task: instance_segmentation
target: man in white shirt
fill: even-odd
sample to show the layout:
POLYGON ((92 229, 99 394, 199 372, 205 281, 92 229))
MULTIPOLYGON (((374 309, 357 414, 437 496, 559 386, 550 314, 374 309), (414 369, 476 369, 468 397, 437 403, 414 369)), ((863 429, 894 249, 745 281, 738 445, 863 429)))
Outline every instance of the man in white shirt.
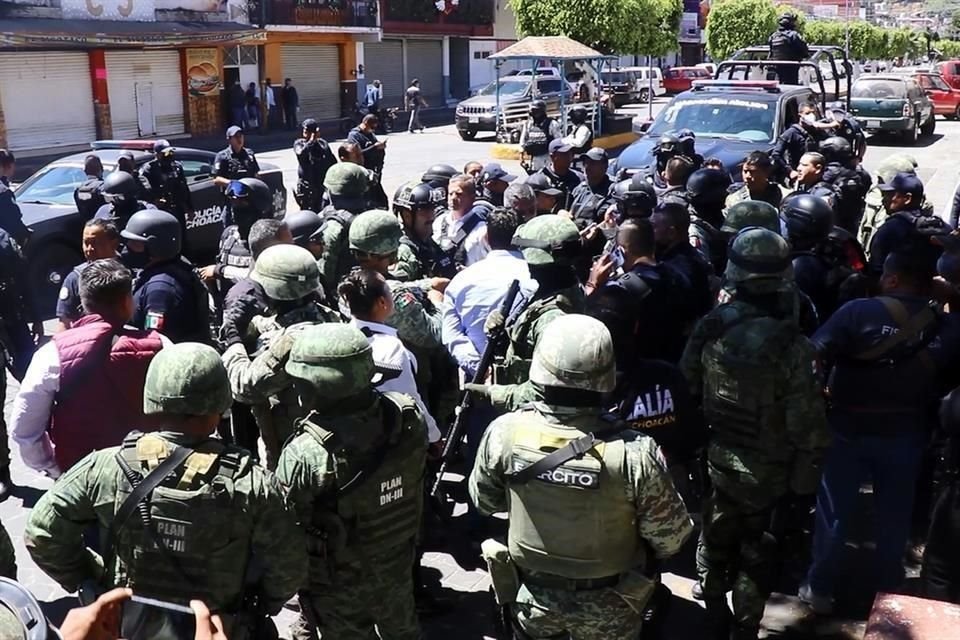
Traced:
POLYGON ((433 224, 433 237, 443 250, 453 255, 454 262, 460 267, 469 266, 483 259, 489 250, 486 238, 485 217, 489 210, 487 205, 476 205, 476 182, 472 175, 460 174, 450 179, 448 187, 448 210, 437 216, 433 224))
POLYGON ((271 79, 267 77, 264 83, 264 103, 267 108, 267 116, 268 128, 273 128, 279 126, 280 113, 276 99, 275 91, 272 86, 271 79))

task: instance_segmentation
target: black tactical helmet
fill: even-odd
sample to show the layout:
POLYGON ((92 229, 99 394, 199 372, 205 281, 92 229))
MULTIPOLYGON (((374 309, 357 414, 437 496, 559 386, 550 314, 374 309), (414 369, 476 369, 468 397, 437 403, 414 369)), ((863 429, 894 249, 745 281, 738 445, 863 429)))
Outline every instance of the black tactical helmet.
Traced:
POLYGON ((783 28, 792 29, 796 27, 797 18, 795 14, 789 13, 783 13, 778 19, 778 25, 783 28))
POLYGON ((691 158, 695 157, 696 151, 695 147, 696 139, 695 133, 688 128, 677 130, 676 136, 680 143, 680 153, 691 158))
POLYGON ((302 123, 302 129, 312 133, 319 130, 319 125, 316 119, 310 118, 306 118, 302 123))
POLYGON ((587 112, 585 107, 577 105, 573 107, 569 110, 568 115, 572 123, 577 125, 582 124, 586 121, 587 116, 587 112))
POLYGON ((429 184, 410 182, 401 186, 395 193, 393 200, 393 205, 394 209, 404 209, 414 211, 421 208, 427 208, 434 209, 437 205, 441 203, 442 193, 438 190, 433 189, 429 184))
POLYGON ((657 202, 655 189, 640 174, 636 174, 632 178, 616 183, 613 188, 613 195, 621 215, 626 215, 629 208, 639 208, 651 214, 657 202))
POLYGON ((156 140, 153 146, 153 152, 158 155, 170 156, 174 153, 174 149, 170 143, 165 139, 156 140))
POLYGON ((317 213, 310 210, 301 210, 287 213, 282 220, 287 225, 296 245, 304 246, 312 241, 319 242, 320 238, 322 223, 322 219, 317 213))
POLYGON ((423 175, 421 179, 423 182, 428 183, 433 187, 442 187, 445 189, 451 178, 461 173, 452 166, 447 164, 435 164, 430 167, 423 175))
POLYGON ((121 237, 128 240, 137 240, 145 243, 147 255, 153 260, 168 260, 177 257, 181 252, 182 233, 180 224, 176 217, 169 213, 158 209, 145 209, 137 212, 131 216, 125 227, 121 232, 121 237))
POLYGON ((120 204, 132 202, 136 197, 139 186, 137 179, 129 173, 119 170, 110 173, 104 180, 102 190, 102 194, 106 202, 120 204))
POLYGON ((853 156, 853 149, 851 144, 846 138, 839 136, 831 136, 820 143, 819 150, 827 162, 836 162, 843 163, 849 161, 853 156))
POLYGON ((697 170, 691 174, 687 182, 686 189, 691 201, 694 206, 707 206, 716 204, 723 205, 727 196, 727 191, 731 183, 728 173, 719 169, 708 168, 697 170))
POLYGON ((681 152, 681 148, 682 144, 680 138, 676 135, 672 133, 666 133, 661 136, 653 151, 658 160, 664 161, 677 155, 681 152))
POLYGON ((794 244, 794 248, 800 248, 826 239, 834 225, 834 212, 828 203, 822 198, 808 194, 797 194, 789 197, 782 203, 781 214, 785 222, 788 239, 794 244))
POLYGON ((540 100, 535 100, 530 103, 529 112, 531 114, 537 113, 546 114, 546 105, 544 101, 540 100))
POLYGON ((259 216, 268 216, 273 214, 273 197, 270 188, 261 180, 254 178, 243 178, 239 180, 231 181, 227 187, 226 194, 233 206, 239 208, 249 208, 255 211, 259 216))

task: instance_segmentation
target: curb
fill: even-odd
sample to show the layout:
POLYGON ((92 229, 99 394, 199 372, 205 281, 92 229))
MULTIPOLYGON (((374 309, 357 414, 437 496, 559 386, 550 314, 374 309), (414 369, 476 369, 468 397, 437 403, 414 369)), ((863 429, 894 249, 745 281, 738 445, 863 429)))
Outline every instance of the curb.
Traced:
MULTIPOLYGON (((638 135, 632 132, 628 132, 598 137, 594 139, 592 146, 610 150, 628 146, 638 139, 638 135)), ((490 154, 493 158, 501 160, 521 160, 522 152, 519 145, 515 144, 511 144, 495 143, 491 149, 490 154)))

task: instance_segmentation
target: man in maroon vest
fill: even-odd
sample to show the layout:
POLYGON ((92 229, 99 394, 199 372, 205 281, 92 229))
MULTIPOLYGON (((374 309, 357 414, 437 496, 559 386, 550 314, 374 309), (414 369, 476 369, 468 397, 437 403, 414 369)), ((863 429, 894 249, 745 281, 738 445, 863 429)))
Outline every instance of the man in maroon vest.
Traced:
POLYGON ((13 437, 27 466, 55 478, 93 450, 119 445, 130 430, 147 428, 142 410, 144 382, 148 365, 153 357, 168 341, 156 332, 135 329, 125 326, 134 313, 131 271, 114 259, 102 259, 89 263, 80 276, 80 296, 85 315, 38 350, 22 382, 12 410, 13 437))

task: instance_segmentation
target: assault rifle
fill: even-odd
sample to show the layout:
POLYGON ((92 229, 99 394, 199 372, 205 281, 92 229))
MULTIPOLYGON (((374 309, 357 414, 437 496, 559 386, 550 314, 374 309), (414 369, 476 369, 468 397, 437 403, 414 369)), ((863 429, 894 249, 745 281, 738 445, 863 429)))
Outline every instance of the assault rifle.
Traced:
MULTIPOLYGON (((455 457, 463 440, 466 418, 474 399, 474 393, 466 389, 462 394, 460 403, 456 410, 454 420, 447 432, 439 469, 436 474, 430 493, 430 497, 438 497, 442 478, 449 464, 455 457)), ((497 335, 490 335, 475 373, 471 381, 475 384, 483 384, 493 363, 494 358, 501 344, 505 331, 501 328, 497 335)), ((513 280, 499 308, 500 316, 507 319, 518 294, 520 285, 519 280, 513 280)))

